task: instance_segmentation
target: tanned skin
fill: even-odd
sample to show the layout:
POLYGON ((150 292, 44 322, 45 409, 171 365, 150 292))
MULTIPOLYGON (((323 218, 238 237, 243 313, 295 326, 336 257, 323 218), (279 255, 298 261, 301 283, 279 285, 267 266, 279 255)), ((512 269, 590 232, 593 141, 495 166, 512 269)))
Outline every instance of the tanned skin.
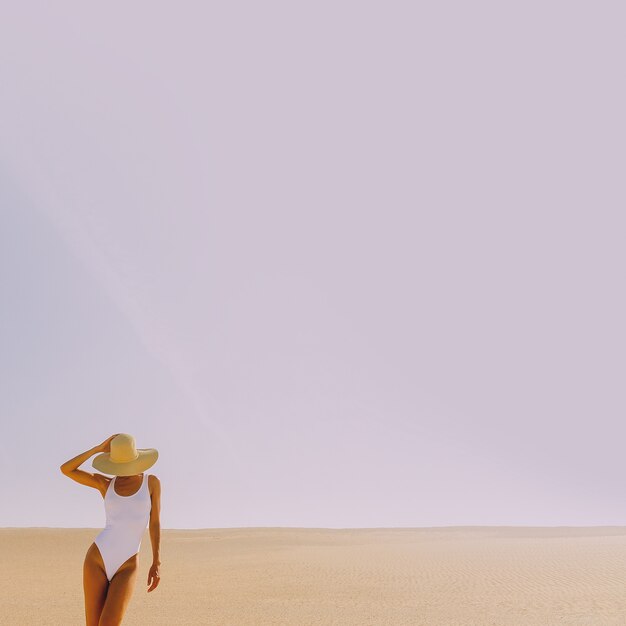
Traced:
MULTIPOLYGON (((83 580, 86 626, 119 626, 130 601, 135 584, 137 573, 137 555, 132 556, 122 564, 109 583, 106 575, 104 565, 99 549, 94 541, 87 551, 83 565, 83 580)), ((110 442, 117 435, 113 435, 100 444, 60 465, 62 473, 80 484, 97 489, 104 498, 112 477, 97 473, 91 473, 77 468, 95 454, 110 452, 110 442)), ((149 521, 149 531, 152 547, 153 561, 149 570, 147 583, 149 592, 153 591, 160 583, 160 504, 161 486, 158 478, 151 474, 148 478, 148 486, 151 498, 151 509, 149 521)), ((143 473, 131 476, 118 476, 115 485, 116 492, 122 496, 130 496, 137 492, 143 480, 143 473)))

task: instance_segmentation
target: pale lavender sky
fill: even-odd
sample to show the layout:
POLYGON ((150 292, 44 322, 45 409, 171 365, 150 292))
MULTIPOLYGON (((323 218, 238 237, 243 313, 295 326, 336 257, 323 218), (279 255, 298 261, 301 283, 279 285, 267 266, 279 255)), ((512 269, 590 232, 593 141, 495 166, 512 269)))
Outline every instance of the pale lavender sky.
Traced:
POLYGON ((626 348, 624 278, 625 172, 624 7, 621 2, 333 2, 10 3, 0 18, 0 416, 0 526, 103 526, 101 495, 61 476, 58 465, 116 432, 134 433, 139 447, 157 447, 162 455, 152 470, 162 481, 164 527, 283 526, 363 527, 486 524, 570 525, 626 523, 624 464, 626 348))

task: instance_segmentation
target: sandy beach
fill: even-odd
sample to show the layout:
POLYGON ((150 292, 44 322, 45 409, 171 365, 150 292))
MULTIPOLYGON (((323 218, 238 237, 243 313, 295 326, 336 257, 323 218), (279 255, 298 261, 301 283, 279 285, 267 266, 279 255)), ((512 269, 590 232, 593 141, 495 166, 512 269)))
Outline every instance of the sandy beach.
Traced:
MULTIPOLYGON (((415 529, 307 529, 271 528, 184 530, 162 530, 162 584, 153 593, 146 593, 145 579, 151 558, 149 536, 145 534, 140 555, 140 574, 124 626, 154 625, 261 626, 267 625, 442 626, 548 626, 552 625, 609 626, 626 624, 626 527, 560 528, 490 527, 451 527, 415 529)), ((99 529, 0 528, 0 624, 7 626, 79 626, 83 624, 82 563, 86 551, 99 529)))

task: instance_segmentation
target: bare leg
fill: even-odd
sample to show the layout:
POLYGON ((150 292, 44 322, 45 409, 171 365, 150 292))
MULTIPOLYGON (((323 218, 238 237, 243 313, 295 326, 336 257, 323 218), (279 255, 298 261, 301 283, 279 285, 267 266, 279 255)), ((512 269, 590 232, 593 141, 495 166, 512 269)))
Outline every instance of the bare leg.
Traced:
POLYGON ((85 603, 85 610, 86 626, 99 626, 100 618, 107 594, 109 583, 107 579, 101 555, 95 543, 92 543, 86 554, 83 566, 83 584, 85 603))
POLYGON ((122 623, 122 619, 130 601, 134 588, 137 575, 137 555, 134 555, 121 565, 110 582, 105 602, 100 618, 99 626, 118 626, 122 623))

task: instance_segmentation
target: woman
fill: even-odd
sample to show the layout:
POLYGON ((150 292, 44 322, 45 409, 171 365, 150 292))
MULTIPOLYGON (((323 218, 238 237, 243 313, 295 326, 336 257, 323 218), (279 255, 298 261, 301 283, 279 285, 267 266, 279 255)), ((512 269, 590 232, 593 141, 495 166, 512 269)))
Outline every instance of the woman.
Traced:
POLYGON ((158 457, 157 449, 137 449, 132 435, 122 433, 111 436, 101 444, 77 456, 61 465, 61 472, 77 482, 98 489, 104 499, 106 526, 97 536, 87 551, 83 566, 83 585, 85 601, 86 626, 119 626, 130 601, 136 577, 138 554, 144 530, 148 524, 152 547, 153 560, 148 575, 148 592, 154 590, 160 582, 160 480, 154 475, 148 475, 144 472, 155 463, 158 457), (91 464, 94 468, 113 477, 77 469, 81 464, 98 452, 91 464))

